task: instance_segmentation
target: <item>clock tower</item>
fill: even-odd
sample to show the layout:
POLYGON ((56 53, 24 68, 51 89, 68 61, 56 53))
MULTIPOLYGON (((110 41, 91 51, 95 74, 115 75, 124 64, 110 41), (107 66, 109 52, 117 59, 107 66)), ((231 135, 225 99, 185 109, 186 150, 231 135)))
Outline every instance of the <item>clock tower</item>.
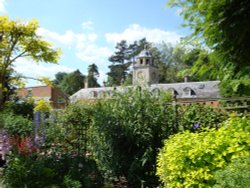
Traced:
POLYGON ((154 84, 158 83, 158 69, 155 65, 154 67, 153 57, 146 47, 145 48, 143 51, 141 51, 137 58, 136 62, 134 63, 133 70, 133 85, 154 84))

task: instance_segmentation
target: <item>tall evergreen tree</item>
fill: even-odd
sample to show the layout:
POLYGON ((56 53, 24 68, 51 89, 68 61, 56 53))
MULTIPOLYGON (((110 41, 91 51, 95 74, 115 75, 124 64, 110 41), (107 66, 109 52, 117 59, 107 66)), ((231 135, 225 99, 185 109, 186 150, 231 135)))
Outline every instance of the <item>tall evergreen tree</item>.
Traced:
POLYGON ((88 66, 88 74, 87 78, 88 82, 88 87, 100 87, 99 83, 97 81, 97 77, 99 77, 99 73, 98 68, 96 65, 97 64, 92 64, 88 66))
POLYGON ((135 57, 143 50, 146 45, 150 47, 151 44, 147 42, 145 38, 142 39, 133 43, 129 45, 127 43, 124 39, 119 43, 117 43, 116 47, 117 51, 108 59, 113 63, 109 66, 110 70, 111 71, 107 73, 108 77, 108 85, 119 85, 124 82, 128 83, 126 84, 132 84, 131 73, 129 73, 129 68, 131 64, 135 61, 135 57))
POLYGON ((111 71, 107 73, 108 77, 108 85, 120 85, 126 78, 127 73, 129 65, 128 62, 129 56, 129 52, 128 48, 127 41, 123 40, 117 44, 115 48, 118 50, 109 58, 110 63, 111 61, 112 63, 113 64, 109 66, 110 70, 111 71))

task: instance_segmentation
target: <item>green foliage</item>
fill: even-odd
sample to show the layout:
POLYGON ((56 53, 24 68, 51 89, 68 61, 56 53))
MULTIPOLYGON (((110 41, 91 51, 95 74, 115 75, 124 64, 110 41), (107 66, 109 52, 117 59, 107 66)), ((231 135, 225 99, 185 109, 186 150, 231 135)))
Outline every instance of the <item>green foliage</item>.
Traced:
POLYGON ((54 153, 44 155, 40 155, 34 154, 29 156, 11 155, 8 159, 8 165, 6 169, 4 169, 4 184, 11 188, 24 188, 22 187, 32 188, 36 187, 38 188, 51 187, 74 188, 84 187, 93 188, 99 188, 102 184, 102 180, 96 172, 96 168, 95 163, 91 160, 86 159, 77 157, 70 154, 54 153), (81 164, 81 166, 78 165, 81 164))
POLYGON ((158 180, 155 175, 156 155, 158 151, 158 148, 162 147, 162 140, 166 138, 174 132, 173 127, 172 106, 166 106, 166 103, 170 101, 170 95, 167 93, 163 93, 159 96, 153 95, 146 89, 137 88, 136 90, 129 89, 121 94, 117 93, 112 96, 112 99, 106 99, 98 101, 94 109, 93 125, 90 127, 91 149, 98 166, 106 178, 114 178, 125 177, 129 185, 136 187, 140 186, 141 180, 145 180, 145 185, 150 186, 158 186, 158 180))
POLYGON ((81 183, 79 181, 73 180, 68 176, 65 176, 64 179, 64 183, 66 188, 81 188, 81 183))
POLYGON ((112 65, 109 66, 110 70, 110 72, 106 74, 109 76, 109 81, 108 79, 109 85, 121 85, 123 80, 124 81, 125 81, 129 65, 126 61, 128 60, 128 52, 129 54, 127 42, 124 40, 120 41, 122 42, 117 43, 116 47, 117 51, 108 59, 112 62, 112 65))
POLYGON ((8 133, 9 134, 13 136, 18 136, 23 137, 27 135, 30 135, 33 129, 32 122, 32 121, 20 115, 9 114, 5 116, 3 122, 4 120, 4 128, 8 133))
POLYGON ((68 151, 76 153, 79 152, 85 152, 80 154, 86 154, 88 137, 87 132, 90 125, 92 121, 93 111, 92 105, 87 103, 78 103, 76 104, 72 104, 68 106, 66 110, 61 113, 58 118, 58 121, 56 125, 52 124, 49 129, 49 135, 48 135, 51 140, 51 143, 54 143, 53 139, 55 139, 54 135, 55 131, 58 133, 60 133, 57 138, 60 139, 59 143, 63 144, 63 148, 67 149, 68 151))
POLYGON ((187 0, 183 1, 179 0, 170 0, 167 5, 174 6, 178 6, 182 8, 180 13, 187 22, 186 26, 187 26, 194 30, 191 36, 195 39, 201 39, 201 37, 206 40, 201 40, 198 42, 205 42, 207 46, 208 46, 220 53, 222 57, 226 59, 228 62, 233 62, 239 65, 243 66, 248 64, 249 60, 249 45, 248 47, 249 39, 248 37, 249 31, 247 28, 249 18, 250 18, 248 13, 250 9, 250 6, 247 0, 243 0, 239 3, 237 0, 227 1, 226 0, 220 1, 212 0, 208 1, 204 0, 198 1, 187 0))
POLYGON ((178 73, 178 75, 184 77, 184 76, 188 76, 190 80, 194 81, 215 80, 219 79, 222 77, 222 73, 220 71, 220 64, 218 63, 216 58, 212 56, 212 54, 206 49, 201 47, 197 47, 193 49, 185 49, 185 48, 181 46, 177 46, 175 50, 179 51, 183 49, 186 50, 177 57, 186 63, 184 64, 188 65, 178 73))
POLYGON ((164 148, 159 152, 157 163, 157 173, 165 187, 212 187, 215 183, 214 173, 219 170, 223 169, 233 161, 233 160, 242 156, 249 156, 250 146, 250 118, 231 118, 223 123, 223 126, 217 130, 213 129, 207 131, 196 133, 192 133, 188 132, 180 133, 171 137, 167 140, 165 140, 164 148))
POLYGON ((217 78, 216 71, 213 76, 210 71, 214 72, 208 64, 209 63, 208 54, 207 50, 202 50, 198 48, 191 49, 190 47, 186 47, 182 45, 178 45, 175 47, 170 44, 162 43, 155 47, 150 49, 154 57, 154 63, 158 66, 159 72, 159 83, 170 83, 183 82, 184 76, 188 76, 190 81, 196 81, 213 80, 217 78))
POLYGON ((92 65, 89 65, 88 70, 88 74, 87 78, 88 82, 88 86, 89 88, 96 87, 100 87, 100 86, 97 81, 97 77, 99 77, 98 67, 94 64, 90 64, 92 65))
MULTIPOLYGON (((60 187, 64 188, 71 187, 82 187, 97 188, 101 187, 103 183, 103 179, 97 168, 95 161, 87 156, 87 137, 86 133, 88 127, 91 122, 92 111, 92 106, 85 104, 71 104, 65 111, 57 112, 59 114, 53 114, 56 118, 52 121, 48 121, 45 127, 46 137, 45 142, 42 144, 37 152, 26 155, 11 155, 8 159, 8 165, 4 172, 4 180, 6 185, 13 188, 20 187, 25 187, 29 188, 38 187, 60 187)), ((18 127, 14 124, 13 121, 8 124, 12 132, 16 131, 20 135, 25 135, 26 133, 23 127, 18 127)), ((29 145, 33 145, 34 143, 30 141, 29 145)), ((19 118, 14 117, 14 120, 18 120, 19 118)), ((23 118, 24 123, 25 118, 23 118)))
POLYGON ((68 74, 65 72, 59 72, 55 74, 55 80, 53 80, 53 83, 58 86, 58 84, 59 86, 62 81, 63 81, 64 77, 68 74))
POLYGON ((0 16, 0 28, 1 32, 0 35, 1 40, 0 47, 0 106, 1 109, 6 100, 8 100, 8 90, 10 87, 14 87, 15 83, 17 83, 20 77, 21 76, 15 76, 15 72, 13 68, 14 64, 16 60, 22 58, 27 57, 37 62, 43 61, 44 62, 56 63, 60 55, 59 49, 54 49, 49 42, 43 40, 42 37, 37 35, 37 30, 39 27, 37 21, 33 20, 28 22, 16 21, 11 20, 5 16, 0 16))
POLYGON ((4 126, 5 118, 11 114, 13 115, 17 115, 22 116, 29 119, 33 119, 33 112, 34 104, 33 100, 24 98, 25 99, 14 98, 13 100, 9 101, 5 104, 5 108, 0 113, 0 128, 3 128, 4 126))
POLYGON ((71 95, 83 88, 84 88, 84 86, 85 76, 78 70, 75 71, 70 73, 64 76, 63 75, 63 80, 59 83, 58 87, 65 93, 69 95, 71 95))
POLYGON ((199 128, 199 130, 203 128, 218 128, 220 123, 226 120, 227 116, 226 114, 219 110, 218 109, 203 105, 199 104, 190 104, 192 105, 184 106, 179 106, 178 109, 178 113, 177 117, 179 128, 182 130, 187 130, 194 131, 194 130, 199 128), (199 127, 194 127, 197 126, 199 127))
POLYGON ((250 49, 249 44, 249 37, 250 31, 248 27, 250 16, 249 12, 250 10, 250 5, 248 0, 240 0, 242 1, 234 0, 229 1, 223 0, 219 1, 215 0, 202 0, 198 1, 188 0, 169 0, 168 5, 173 7, 176 6, 181 9, 180 13, 186 22, 186 23, 182 25, 190 27, 193 31, 193 32, 190 36, 186 37, 185 43, 189 45, 202 46, 204 44, 212 50, 208 57, 212 61, 201 61, 196 63, 194 67, 192 67, 192 72, 198 71, 198 72, 212 75, 217 74, 223 83, 223 87, 222 96, 231 95, 229 96, 249 95, 250 85, 250 79, 249 75, 250 67, 249 63, 250 59, 249 52, 250 49))
POLYGON ((109 61, 113 63, 109 66, 110 72, 107 73, 108 77, 107 85, 110 86, 118 86, 123 84, 124 83, 128 83, 129 81, 128 73, 128 69, 131 64, 134 60, 135 56, 138 55, 145 45, 149 45, 149 44, 144 37, 143 39, 142 39, 138 41, 134 41, 134 43, 129 45, 128 46, 127 41, 123 40, 121 42, 117 43, 115 48, 118 50, 109 58, 109 61))
POLYGON ((246 188, 250 187, 250 156, 246 156, 248 157, 241 157, 232 161, 232 163, 225 167, 225 169, 217 171, 215 175, 216 185, 213 187, 218 188, 246 188))
POLYGON ((12 113, 17 115, 21 115, 30 119, 34 119, 33 118, 34 100, 31 98, 21 98, 23 99, 18 98, 14 98, 14 99, 6 103, 4 110, 7 113, 12 113))

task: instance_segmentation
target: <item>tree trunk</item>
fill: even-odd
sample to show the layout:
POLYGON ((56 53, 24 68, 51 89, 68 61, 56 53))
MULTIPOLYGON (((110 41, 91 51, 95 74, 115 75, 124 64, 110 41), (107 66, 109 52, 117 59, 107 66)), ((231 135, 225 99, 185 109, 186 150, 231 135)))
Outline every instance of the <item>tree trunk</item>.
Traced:
POLYGON ((1 74, 0 76, 0 112, 3 108, 4 102, 4 95, 5 81, 3 76, 1 74))

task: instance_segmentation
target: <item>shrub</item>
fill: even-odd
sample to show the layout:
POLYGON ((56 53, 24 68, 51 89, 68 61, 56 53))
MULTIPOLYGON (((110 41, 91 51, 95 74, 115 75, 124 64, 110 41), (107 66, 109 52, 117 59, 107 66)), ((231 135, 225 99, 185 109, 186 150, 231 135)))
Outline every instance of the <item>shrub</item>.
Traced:
POLYGON ((3 128, 6 117, 10 116, 10 114, 13 115, 22 116, 29 119, 33 119, 33 113, 34 103, 32 99, 23 99, 15 98, 11 101, 8 101, 5 105, 4 110, 1 110, 0 113, 0 128, 3 128))
POLYGON ((146 186, 153 187, 158 186, 159 182, 155 174, 156 168, 156 157, 159 148, 161 148, 163 144, 163 140, 174 132, 173 125, 173 107, 165 104, 170 102, 170 95, 167 93, 163 93, 159 96, 152 95, 148 90, 140 90, 139 88, 134 91, 130 90, 121 94, 117 93, 110 99, 98 101, 94 109, 93 124, 90 129, 91 139, 91 150, 97 163, 103 174, 107 178, 119 180, 123 180, 133 187, 138 187, 141 185, 141 181, 144 180, 146 186))
POLYGON ((38 100, 35 106, 34 111, 39 112, 47 113, 51 111, 52 109, 50 102, 51 101, 41 100, 43 99, 39 100, 38 100))
POLYGON ((180 129, 185 130, 195 131, 195 130, 203 128, 218 128, 221 122, 222 122, 228 118, 226 114, 219 110, 211 107, 198 104, 190 104, 192 105, 184 106, 180 106, 178 112, 178 122, 180 129))
POLYGON ((178 134, 165 141, 165 145, 159 154, 157 162, 157 173, 163 183, 164 183, 165 187, 205 187, 215 185, 215 180, 214 173, 218 170, 225 168, 232 160, 242 156, 248 156, 250 149, 250 118, 231 118, 223 123, 223 126, 217 130, 213 129, 207 131, 194 133, 186 132, 178 134))
POLYGON ((32 119, 33 117, 34 99, 30 98, 21 98, 15 97, 10 101, 9 101, 5 104, 4 111, 7 113, 12 113, 16 115, 23 115, 21 116, 26 117, 32 119))
POLYGON ((32 188, 36 187, 37 188, 51 187, 74 188, 83 187, 94 188, 98 188, 102 186, 102 179, 98 173, 95 164, 93 160, 86 159, 82 157, 81 158, 70 154, 51 153, 46 155, 39 155, 35 154, 27 156, 15 155, 12 154, 9 158, 8 165, 6 169, 4 169, 4 182, 8 187, 13 188, 17 188, 21 187, 32 188))
POLYGON ((232 161, 232 163, 225 167, 225 169, 217 171, 215 174, 216 186, 215 184, 214 188, 246 188, 250 187, 250 156, 246 156, 248 157, 241 157, 232 161))
POLYGON ((20 115, 15 115, 11 113, 10 114, 6 114, 4 120, 4 128, 8 133, 9 135, 14 136, 24 137, 31 134, 32 130, 33 130, 32 121, 20 115))

